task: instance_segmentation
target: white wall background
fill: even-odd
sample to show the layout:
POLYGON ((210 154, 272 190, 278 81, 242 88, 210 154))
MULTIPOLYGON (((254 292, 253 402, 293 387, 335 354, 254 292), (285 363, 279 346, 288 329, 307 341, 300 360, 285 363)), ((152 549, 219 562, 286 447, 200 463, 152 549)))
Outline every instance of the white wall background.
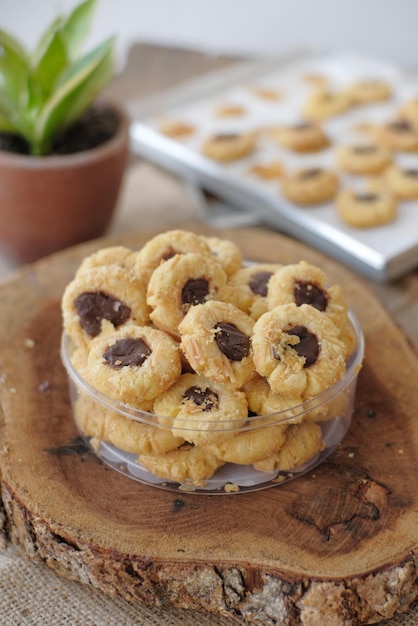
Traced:
MULTIPOLYGON (((98 11, 89 44, 92 45, 108 35, 117 33, 120 64, 122 65, 128 47, 134 41, 170 44, 196 48, 213 53, 242 53, 258 55, 275 54, 299 49, 330 50, 360 53, 401 64, 407 68, 418 68, 418 0, 99 0, 98 11)), ((0 28, 11 31, 31 48, 47 22, 61 12, 66 12, 76 4, 77 0, 0 0, 0 28)))

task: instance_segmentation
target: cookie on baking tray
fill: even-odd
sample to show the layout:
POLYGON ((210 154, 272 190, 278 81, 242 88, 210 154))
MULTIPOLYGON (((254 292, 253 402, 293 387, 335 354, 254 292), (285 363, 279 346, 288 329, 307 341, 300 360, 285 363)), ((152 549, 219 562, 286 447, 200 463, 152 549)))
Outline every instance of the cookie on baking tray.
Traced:
POLYGON ((221 162, 231 162, 242 158, 249 155, 255 150, 256 140, 256 133, 252 132, 218 133, 207 138, 202 145, 202 153, 207 157, 213 160, 221 162))
POLYGON ((348 86, 347 90, 347 94, 351 101, 356 105, 362 105, 385 101, 391 98, 393 94, 392 86, 385 80, 376 78, 370 78, 368 79, 363 79, 356 81, 348 86))
POLYGON ((290 125, 279 126, 270 130, 270 134, 277 144, 293 152, 300 153, 307 153, 318 152, 328 148, 331 142, 326 134, 319 124, 308 121, 302 121, 302 122, 290 125))
POLYGON ((385 181, 391 193, 397 198, 401 200, 409 200, 418 199, 418 167, 401 167, 395 164, 385 171, 385 181))
POLYGON ((280 180, 284 173, 284 168, 283 164, 280 160, 274 159, 267 162, 256 162, 249 168, 248 173, 255 176, 260 179, 268 181, 275 180, 280 180))
POLYGON ((178 120, 165 120, 160 123, 159 128, 160 132, 170 138, 175 139, 181 139, 189 137, 195 133, 195 127, 191 124, 187 122, 178 120))
POLYGON ((416 98, 409 99, 405 101, 399 110, 399 117, 407 120, 413 124, 418 126, 418 97, 414 97, 416 98))
POLYGON ((369 132, 374 138, 376 142, 394 152, 413 152, 418 151, 418 127, 408 119, 400 118, 383 124, 366 126, 365 130, 369 132))
POLYGON ((392 194, 384 190, 359 192, 351 189, 342 189, 336 200, 336 208, 339 218, 345 223, 356 228, 373 228, 394 221, 397 215, 397 206, 392 194))
POLYGON ((377 174, 383 171, 389 166, 392 161, 392 153, 385 146, 374 143, 355 143, 357 144, 341 145, 336 152, 337 165, 344 171, 356 175, 364 175, 377 174))
POLYGON ((285 174, 281 182, 281 190, 285 198, 297 205, 304 206, 313 206, 326 203, 334 199, 339 187, 339 180, 336 174, 329 169, 317 167, 305 168, 285 174))
POLYGON ((225 103, 220 105, 216 108, 215 113, 218 117, 232 117, 241 116, 245 115, 247 111, 246 111, 245 107, 239 104, 231 103, 225 103))
POLYGON ((306 99, 302 111, 303 114, 306 119, 319 122, 342 114, 349 110, 352 105, 352 101, 345 90, 341 90, 337 91, 325 88, 318 88, 306 99))

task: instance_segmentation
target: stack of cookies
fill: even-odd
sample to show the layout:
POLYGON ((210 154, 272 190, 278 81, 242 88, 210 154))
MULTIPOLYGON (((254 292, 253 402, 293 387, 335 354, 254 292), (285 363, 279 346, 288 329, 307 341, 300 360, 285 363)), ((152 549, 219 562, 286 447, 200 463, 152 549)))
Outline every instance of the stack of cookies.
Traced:
POLYGON ((337 396, 310 409, 308 402, 345 377, 347 359, 356 346, 342 290, 319 268, 303 261, 296 264, 245 264, 240 249, 231 241, 176 229, 156 236, 137 252, 122 246, 104 248, 84 259, 62 297, 63 330, 72 343, 71 363, 96 394, 80 393, 75 404, 75 418, 82 434, 97 441, 106 441, 127 452, 138 454, 138 464, 165 480, 202 486, 225 463, 251 465, 259 471, 290 471, 306 463, 321 451, 323 444, 321 424, 344 412, 348 398, 337 396), (138 419, 129 419, 129 410, 134 409, 138 419), (112 402, 96 401, 100 396, 112 402))

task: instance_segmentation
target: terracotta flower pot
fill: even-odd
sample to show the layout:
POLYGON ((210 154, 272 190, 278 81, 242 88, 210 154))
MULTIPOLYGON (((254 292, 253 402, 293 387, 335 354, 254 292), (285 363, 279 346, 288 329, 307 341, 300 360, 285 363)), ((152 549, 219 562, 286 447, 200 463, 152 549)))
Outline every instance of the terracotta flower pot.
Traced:
POLYGON ((35 157, 0 151, 0 249, 9 259, 19 263, 27 263, 59 250, 103 235, 110 224, 117 201, 129 152, 129 116, 120 108, 112 103, 111 107, 119 115, 120 122, 117 134, 111 139, 100 146, 90 150, 67 155, 35 157))

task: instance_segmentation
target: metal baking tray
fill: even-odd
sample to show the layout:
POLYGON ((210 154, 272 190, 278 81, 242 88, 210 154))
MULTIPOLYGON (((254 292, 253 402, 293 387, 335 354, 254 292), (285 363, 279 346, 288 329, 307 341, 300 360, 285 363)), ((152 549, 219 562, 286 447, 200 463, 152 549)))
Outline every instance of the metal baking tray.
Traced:
MULTIPOLYGON (((343 225, 331 204, 308 208, 299 207, 282 198, 278 182, 262 181, 248 174, 250 167, 261 160, 276 158, 289 167, 335 166, 334 148, 336 144, 356 140, 358 123, 392 120, 403 101, 418 97, 418 80, 397 67, 379 61, 350 54, 304 54, 285 58, 243 62, 183 84, 179 87, 153 97, 131 102, 129 108, 132 118, 131 143, 134 153, 183 177, 196 190, 208 191, 220 198, 222 207, 230 206, 238 221, 242 216, 244 224, 252 220, 275 228, 319 249, 376 281, 391 280, 418 266, 418 201, 400 202, 398 216, 391 224, 363 230, 343 225), (355 80, 381 78, 391 83, 395 96, 388 102, 358 107, 322 124, 332 139, 332 147, 320 153, 301 155, 290 154, 277 146, 267 145, 248 157, 226 165, 213 162, 201 154, 201 144, 205 137, 224 132, 238 132, 285 123, 294 123, 301 120, 300 107, 312 87, 302 78, 308 75, 325 75, 333 86, 339 88, 355 80), (160 132, 162 118, 192 123, 196 132, 190 137, 180 140, 170 138, 160 132), (226 103, 240 103, 249 114, 234 118, 214 116, 215 107, 226 103), (254 97, 254 87, 279 89, 284 95, 277 103, 254 97)), ((394 157, 401 164, 418 168, 418 154, 399 154, 394 157)), ((359 184, 352 177, 341 174, 341 184, 359 184)))

